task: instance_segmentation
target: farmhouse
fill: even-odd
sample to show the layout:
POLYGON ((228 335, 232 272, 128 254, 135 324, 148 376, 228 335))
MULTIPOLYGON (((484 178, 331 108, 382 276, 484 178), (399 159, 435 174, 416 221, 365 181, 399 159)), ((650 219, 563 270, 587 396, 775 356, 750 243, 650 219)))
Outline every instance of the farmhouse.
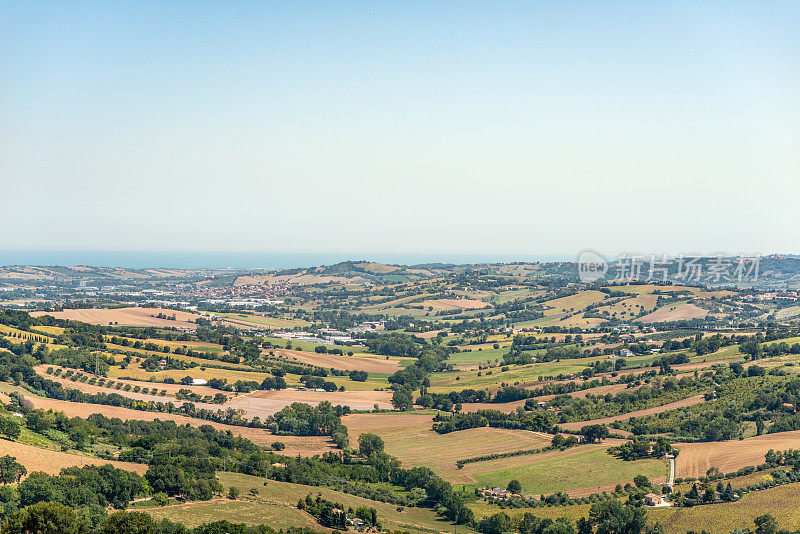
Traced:
POLYGON ((663 506, 665 503, 662 495, 657 494, 653 493, 649 493, 644 496, 645 505, 650 506, 663 506))
POLYGON ((510 499, 521 498, 521 495, 513 493, 507 490, 500 488, 491 488, 483 487, 478 490, 481 496, 487 497, 503 499, 510 499))

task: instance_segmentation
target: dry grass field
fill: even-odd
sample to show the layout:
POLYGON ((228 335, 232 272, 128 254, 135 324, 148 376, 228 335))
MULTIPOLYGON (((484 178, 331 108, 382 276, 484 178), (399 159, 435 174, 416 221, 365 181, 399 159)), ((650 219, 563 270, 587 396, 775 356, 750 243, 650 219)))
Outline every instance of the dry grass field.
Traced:
POLYGON ((468 485, 506 485, 511 478, 521 479, 525 493, 548 493, 558 490, 569 490, 575 496, 587 495, 597 490, 598 485, 607 490, 619 483, 630 482, 636 474, 644 474, 658 481, 664 481, 666 477, 666 462, 659 460, 624 462, 607 454, 605 450, 619 440, 607 440, 602 444, 578 447, 564 451, 554 451, 466 464, 462 469, 458 469, 456 460, 500 452, 541 448, 550 444, 551 436, 526 431, 490 428, 478 428, 441 435, 431 431, 432 413, 413 414, 357 414, 344 417, 344 424, 348 426, 351 442, 356 444, 359 434, 366 432, 377 434, 384 440, 387 452, 397 457, 408 467, 424 466, 431 468, 450 483, 468 485))
POLYGON ((0 454, 13 456, 19 462, 26 467, 28 474, 38 470, 52 475, 59 473, 63 468, 68 467, 91 465, 104 465, 110 463, 118 468, 142 474, 147 470, 148 465, 104 460, 83 455, 45 449, 17 442, 0 439, 0 454))
POLYGON ((515 323, 515 326, 524 328, 530 326, 537 326, 542 327, 555 326, 567 328, 591 328, 597 326, 605 321, 605 319, 588 317, 590 318, 585 317, 583 312, 572 315, 552 315, 543 319, 515 323))
POLYGON ((312 405, 316 405, 324 401, 329 401, 334 405, 348 406, 356 410, 372 410, 376 403, 380 409, 391 409, 391 391, 360 391, 330 392, 300 391, 291 389, 267 391, 259 390, 233 398, 225 404, 225 408, 244 409, 248 418, 258 416, 263 420, 267 417, 276 413, 294 402, 302 402, 312 405))
MULTIPOLYGON (((170 401, 175 403, 175 395, 181 388, 203 396, 208 395, 214 396, 218 392, 230 397, 236 395, 232 392, 225 392, 205 386, 157 383, 129 380, 113 379, 114 385, 118 384, 129 385, 133 388, 137 386, 151 390, 156 389, 160 392, 164 390, 168 392, 165 396, 137 393, 130 391, 118 390, 114 387, 110 388, 76 381, 74 382, 61 376, 48 375, 45 371, 49 368, 57 369, 59 367, 42 364, 33 368, 37 373, 46 378, 63 384, 65 388, 75 389, 89 393, 115 393, 132 398, 165 402, 170 401)), ((86 374, 91 378, 96 375, 86 374)))
POLYGON ((704 318, 708 315, 708 311, 701 308, 691 303, 676 304, 663 306, 652 312, 638 319, 640 321, 644 323, 670 322, 683 320, 700 319, 704 318))
POLYGON ((429 413, 391 414, 357 414, 346 416, 343 420, 349 431, 351 443, 357 443, 358 436, 363 433, 373 433, 379 435, 385 442, 387 452, 399 458, 406 467, 428 466, 448 481, 461 484, 470 484, 476 482, 467 471, 466 467, 462 470, 457 469, 456 460, 493 453, 539 448, 549 445, 551 437, 526 431, 490 428, 477 428, 446 434, 438 434, 431 430, 433 414, 429 413))
POLYGON ((154 327, 165 328, 175 328, 192 330, 196 328, 195 320, 200 316, 192 313, 168 309, 152 308, 130 307, 126 308, 106 309, 70 309, 58 312, 30 312, 35 317, 46 315, 50 315, 58 319, 63 319, 79 321, 91 324, 98 324, 107 325, 111 323, 128 326, 154 327), (156 316, 160 313, 170 316, 176 315, 176 320, 160 319, 156 316))
POLYGON ((470 299, 445 299, 427 300, 419 303, 426 309, 432 308, 432 311, 448 311, 457 309, 474 310, 486 308, 491 306, 490 304, 480 300, 470 299))
POLYGON ((642 293, 634 297, 628 298, 606 306, 600 306, 594 310, 598 313, 608 313, 609 316, 615 316, 621 319, 631 319, 637 316, 643 312, 650 311, 655 309, 658 297, 657 295, 642 293))
MULTIPOLYGON (((269 524, 275 528, 285 528, 289 526, 308 526, 320 532, 331 532, 327 528, 320 526, 310 515, 296 509, 297 501, 309 495, 321 494, 323 498, 343 504, 346 508, 363 506, 375 508, 383 527, 393 532, 430 533, 452 533, 453 526, 437 517, 434 511, 428 508, 405 507, 401 510, 395 505, 370 500, 325 488, 269 480, 264 486, 264 478, 218 471, 217 475, 224 488, 237 487, 241 493, 240 500, 218 499, 214 501, 190 503, 160 508, 149 508, 144 510, 158 519, 167 517, 173 520, 179 519, 190 526, 210 521, 222 519, 250 524, 269 524), (258 496, 250 497, 250 489, 258 489, 258 496)), ((458 532, 474 532, 459 525, 458 532)))
POLYGON ((64 412, 67 416, 85 418, 92 414, 99 413, 111 418, 117 418, 123 420, 141 420, 150 421, 154 420, 173 421, 178 424, 199 427, 205 425, 209 425, 218 430, 230 432, 248 439, 259 445, 267 446, 276 441, 282 441, 286 446, 284 454, 294 456, 311 456, 324 453, 334 447, 327 437, 313 436, 274 436, 266 430, 225 424, 174 414, 136 410, 120 407, 64 401, 39 397, 23 391, 24 398, 32 404, 34 408, 64 412))
POLYGON ((764 462, 764 455, 770 449, 778 450, 795 449, 800 448, 800 431, 791 431, 722 442, 680 443, 674 445, 681 451, 676 461, 676 477, 695 477, 704 476, 710 467, 716 466, 724 473, 735 471, 741 467, 760 464, 764 462))
MULTIPOLYGON (((191 528, 206 523, 222 520, 226 520, 233 523, 244 523, 250 525, 267 524, 276 529, 286 529, 290 527, 306 527, 322 532, 333 532, 319 525, 311 515, 296 508, 296 501, 294 507, 282 504, 266 502, 261 499, 255 500, 232 500, 224 498, 218 498, 210 501, 196 501, 155 508, 146 508, 142 509, 156 520, 167 519, 180 522, 191 528)), ((263 490, 263 486, 258 489, 263 490)))
POLYGON ((401 367, 398 359, 389 359, 375 355, 364 355, 364 353, 357 353, 353 356, 328 354, 284 349, 262 349, 263 353, 274 352, 276 356, 291 361, 296 361, 317 366, 342 370, 361 370, 371 373, 392 374, 401 367))
POLYGON ((586 306, 600 302, 608 296, 605 293, 593 290, 589 290, 580 292, 575 295, 568 296, 546 301, 543 304, 549 308, 544 312, 546 317, 582 310, 586 306))

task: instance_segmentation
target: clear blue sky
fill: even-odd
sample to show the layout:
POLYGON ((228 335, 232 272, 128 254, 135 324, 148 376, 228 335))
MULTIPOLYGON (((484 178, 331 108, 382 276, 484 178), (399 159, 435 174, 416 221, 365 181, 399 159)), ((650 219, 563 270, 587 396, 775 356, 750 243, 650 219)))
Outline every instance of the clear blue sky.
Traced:
POLYGON ((234 2, 51 2, 1 1, 0 20, 0 249, 69 249, 570 254, 589 246, 611 255, 621 252, 800 252, 800 2, 234 2))

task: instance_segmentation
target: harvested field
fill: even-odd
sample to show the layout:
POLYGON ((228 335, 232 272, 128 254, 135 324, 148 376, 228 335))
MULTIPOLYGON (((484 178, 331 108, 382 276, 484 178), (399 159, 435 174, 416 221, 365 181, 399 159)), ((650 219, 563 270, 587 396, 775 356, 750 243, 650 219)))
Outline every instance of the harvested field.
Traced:
POLYGON ((26 400, 31 401, 34 408, 64 412, 67 416, 85 418, 92 414, 98 413, 110 418, 118 418, 122 420, 141 420, 150 421, 154 420, 173 421, 180 425, 189 425, 195 427, 209 425, 218 430, 229 431, 234 434, 248 439, 259 445, 269 445, 277 440, 285 443, 286 447, 282 454, 291 455, 311 456, 324 453, 333 447, 326 437, 282 436, 273 436, 267 430, 225 424, 174 414, 142 411, 119 407, 93 404, 77 403, 46 398, 35 396, 25 392, 24 396, 26 400))
POLYGON ((791 431, 747 438, 742 440, 735 440, 722 442, 680 443, 674 445, 681 451, 676 461, 676 476, 681 478, 705 476, 707 470, 712 466, 716 466, 724 473, 735 471, 742 467, 764 463, 764 455, 770 449, 778 450, 795 449, 800 448, 800 431, 791 431))
POLYGON ((570 430, 578 430, 585 425, 600 424, 607 424, 616 421, 620 421, 629 419, 633 417, 640 417, 665 412, 671 410, 695 405, 704 402, 704 395, 698 394, 676 401, 662 405, 642 410, 635 411, 610 417, 586 421, 574 422, 559 424, 560 427, 570 430))
MULTIPOLYGON (((359 435, 363 433, 373 433, 378 435, 384 440, 387 452, 399 458, 406 467, 427 466, 445 479, 454 483, 467 484, 474 483, 474 479, 467 473, 468 469, 458 470, 456 460, 488 454, 526 449, 540 448, 550 444, 551 436, 520 430, 501 429, 485 427, 444 434, 438 434, 431 430, 433 415, 429 413, 423 414, 401 414, 359 414, 349 415, 343 418, 343 423, 348 427, 351 443, 356 443, 359 435)), ((517 463, 524 462, 526 457, 516 457, 517 463)))
POLYGON ((608 296, 605 293, 594 290, 586 290, 573 295, 550 300, 542 303, 549 308, 543 313, 548 317, 565 313, 579 311, 589 305, 600 302, 608 296))
POLYGON ((68 467, 91 465, 101 466, 109 463, 118 468, 135 472, 143 476, 149 466, 142 464, 104 460, 87 456, 40 448, 21 443, 4 440, 0 440, 0 453, 10 455, 16 458, 18 462, 25 466, 29 475, 35 471, 41 471, 53 475, 60 473, 61 469, 68 467))
POLYGON ((438 299, 434 300, 427 300, 419 303, 426 308, 433 308, 433 311, 441 311, 459 309, 473 310, 486 308, 491 306, 490 304, 480 300, 470 299, 438 299))
POLYGON ((300 391, 292 389, 285 390, 269 391, 260 390, 247 394, 237 396, 225 404, 225 408, 241 409, 245 410, 247 418, 258 416, 263 420, 279 411, 294 402, 299 402, 316 405, 323 401, 329 401, 334 405, 348 406, 356 410, 372 410, 376 403, 382 409, 391 409, 391 391, 362 391, 330 392, 300 391))
POLYGON ((638 316, 643 312, 648 311, 652 311, 655 307, 658 299, 658 295, 646 294, 640 294, 634 297, 626 298, 616 303, 598 307, 593 311, 609 316, 615 316, 624 319, 632 319, 638 316))
POLYGON ((195 320, 201 315, 168 309, 154 308, 126 307, 128 308, 104 309, 70 309, 58 312, 32 312, 31 315, 35 317, 46 315, 50 315, 58 319, 64 319, 84 322, 89 324, 106 325, 110 323, 116 323, 120 325, 133 326, 186 329, 193 331, 196 327, 195 320), (160 313, 169 316, 176 316, 176 320, 160 319, 156 316, 160 313))
MULTIPOLYGON (((372 410, 377 403, 380 409, 391 409, 391 391, 362 391, 330 392, 300 391, 292 389, 283 390, 258 390, 251 393, 233 396, 223 405, 189 401, 198 409, 207 409, 214 412, 230 408, 243 410, 248 419, 258 416, 263 420, 294 402, 302 402, 313 405, 325 401, 348 406, 356 410, 372 410)), ((184 402, 171 397, 133 392, 84 383, 50 375, 42 375, 60 383, 66 388, 75 389, 91 394, 100 393, 116 393, 128 398, 150 402, 171 402, 180 407, 184 402)), ((159 387, 163 384, 130 381, 126 383, 147 386, 159 387)), ((178 389, 183 388, 192 390, 203 386, 182 386, 178 385, 178 389)), ((218 392, 206 387, 205 389, 218 392)))
POLYGON ((684 320, 699 319, 705 318, 708 314, 708 311, 690 303, 679 304, 663 306, 637 320, 646 323, 669 322, 684 320))
POLYGON ((340 370, 359 370, 374 373, 391 374, 397 371, 400 367, 399 361, 395 359, 388 359, 378 356, 367 356, 359 354, 351 356, 343 355, 325 354, 285 349, 262 349, 262 353, 275 352, 275 355, 289 361, 295 361, 327 368, 332 368, 340 370))

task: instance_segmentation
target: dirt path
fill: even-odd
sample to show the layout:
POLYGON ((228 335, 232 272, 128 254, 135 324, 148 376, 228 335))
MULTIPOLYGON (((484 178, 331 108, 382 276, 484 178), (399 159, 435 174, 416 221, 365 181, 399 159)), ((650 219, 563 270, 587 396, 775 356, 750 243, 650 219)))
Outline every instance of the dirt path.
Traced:
POLYGON ((667 483, 670 487, 673 487, 674 483, 675 475, 675 461, 674 457, 669 459, 670 467, 670 474, 667 483))

